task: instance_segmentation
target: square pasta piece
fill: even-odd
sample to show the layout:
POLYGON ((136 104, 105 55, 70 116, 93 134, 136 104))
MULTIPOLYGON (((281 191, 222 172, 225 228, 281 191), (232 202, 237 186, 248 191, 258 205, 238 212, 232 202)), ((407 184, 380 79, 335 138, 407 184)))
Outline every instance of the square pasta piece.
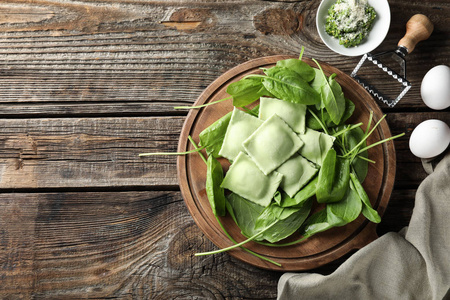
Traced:
POLYGON ((279 167, 275 170, 283 175, 283 177, 280 186, 291 198, 294 197, 297 192, 310 181, 311 178, 317 173, 318 169, 309 161, 298 154, 295 154, 279 167))
POLYGON ((248 200, 265 207, 269 205, 273 197, 279 186, 283 176, 277 172, 273 172, 266 176, 258 167, 255 163, 247 154, 240 152, 228 171, 220 187, 222 187, 231 191, 248 200))
POLYGON ((264 174, 268 174, 274 170, 287 160, 303 146, 303 142, 295 132, 276 114, 274 114, 268 119, 247 139, 243 143, 244 148, 249 155, 255 162, 258 167, 262 170, 264 174))
POLYGON ((296 133, 305 133, 306 105, 286 101, 273 98, 261 97, 260 100, 259 118, 263 120, 267 120, 271 115, 276 114, 282 118, 296 133))
POLYGON ((244 151, 242 144, 263 122, 263 121, 255 117, 236 108, 234 108, 229 124, 226 131, 222 146, 219 152, 219 155, 233 161, 239 153, 239 152, 244 151))
POLYGON ((334 141, 335 137, 326 134, 309 128, 307 128, 305 134, 300 134, 299 137, 301 138, 305 145, 301 148, 299 154, 318 165, 322 166, 323 159, 324 159, 327 153, 333 146, 334 141))

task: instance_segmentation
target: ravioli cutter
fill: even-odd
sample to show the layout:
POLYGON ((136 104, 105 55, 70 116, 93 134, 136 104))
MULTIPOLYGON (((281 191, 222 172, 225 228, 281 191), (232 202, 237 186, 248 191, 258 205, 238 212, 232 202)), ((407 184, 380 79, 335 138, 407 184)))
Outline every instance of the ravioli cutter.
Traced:
POLYGON ((410 18, 406 25, 406 34, 399 42, 396 50, 384 52, 376 54, 365 53, 353 71, 350 76, 354 78, 359 83, 375 98, 384 103, 389 107, 394 107, 407 92, 411 88, 411 84, 406 77, 406 63, 405 56, 413 51, 418 42, 428 39, 432 32, 434 27, 430 20, 425 15, 417 14, 410 18), (383 79, 387 75, 395 79, 396 86, 385 84, 376 87, 370 82, 381 82, 377 79, 383 79), (400 91, 400 94, 396 94, 400 91))

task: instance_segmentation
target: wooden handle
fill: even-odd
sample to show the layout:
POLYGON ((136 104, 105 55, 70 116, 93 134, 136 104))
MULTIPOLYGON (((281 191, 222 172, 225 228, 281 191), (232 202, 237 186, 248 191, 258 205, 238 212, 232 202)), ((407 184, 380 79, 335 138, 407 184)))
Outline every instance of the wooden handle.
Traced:
POLYGON ((410 18, 406 25, 406 33, 404 37, 399 41, 398 46, 404 46, 410 54, 414 49, 417 43, 424 40, 428 39, 432 32, 434 28, 433 23, 429 19, 429 18, 424 15, 420 14, 416 14, 410 18))

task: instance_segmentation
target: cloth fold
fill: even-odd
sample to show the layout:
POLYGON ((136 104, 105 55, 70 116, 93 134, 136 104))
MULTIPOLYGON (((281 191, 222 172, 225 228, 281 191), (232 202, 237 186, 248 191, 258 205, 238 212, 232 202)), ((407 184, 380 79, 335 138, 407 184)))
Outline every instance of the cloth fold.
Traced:
POLYGON ((281 276, 278 285, 278 300, 297 299, 435 299, 450 299, 450 151, 437 163, 433 161, 423 161, 426 170, 431 173, 420 185, 416 194, 415 205, 409 226, 398 233, 388 233, 358 251, 330 275, 323 275, 311 273, 286 273, 281 276))

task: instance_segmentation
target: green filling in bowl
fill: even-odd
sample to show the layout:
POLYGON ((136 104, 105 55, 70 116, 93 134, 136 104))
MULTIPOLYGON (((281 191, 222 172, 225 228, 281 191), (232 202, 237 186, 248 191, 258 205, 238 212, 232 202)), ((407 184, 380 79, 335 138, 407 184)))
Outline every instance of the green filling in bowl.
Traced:
POLYGON ((327 33, 334 37, 339 39, 340 44, 347 48, 359 45, 368 34, 376 17, 376 13, 373 7, 369 6, 367 0, 337 0, 337 2, 330 7, 326 21, 325 29, 327 33))

